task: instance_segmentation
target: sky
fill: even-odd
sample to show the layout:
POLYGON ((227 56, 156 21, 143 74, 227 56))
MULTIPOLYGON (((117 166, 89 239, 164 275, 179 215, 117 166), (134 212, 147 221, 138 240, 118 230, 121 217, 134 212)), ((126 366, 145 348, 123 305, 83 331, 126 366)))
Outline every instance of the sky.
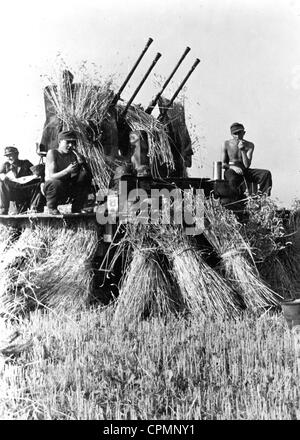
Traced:
POLYGON ((180 98, 184 100, 187 123, 195 148, 191 177, 212 177, 213 162, 221 159, 221 150, 224 140, 230 138, 229 126, 234 122, 242 122, 247 130, 245 138, 255 143, 252 167, 270 169, 273 176, 273 196, 280 206, 289 207, 295 198, 300 198, 300 59, 300 0, 125 0, 52 0, 48 2, 41 0, 12 0, 0 4, 0 38, 1 56, 0 107, 1 125, 0 152, 6 145, 16 145, 20 151, 20 158, 27 158, 38 164, 39 158, 35 153, 35 144, 40 141, 45 118, 43 88, 47 83, 45 77, 55 75, 61 57, 75 74, 84 61, 91 72, 98 71, 104 78, 114 74, 116 86, 120 85, 143 49, 149 37, 154 40, 121 97, 127 100, 133 92, 158 52, 163 54, 134 102, 147 106, 158 90, 158 83, 169 75, 187 46, 191 49, 166 91, 166 96, 172 95, 197 58, 202 60, 191 76, 180 98))

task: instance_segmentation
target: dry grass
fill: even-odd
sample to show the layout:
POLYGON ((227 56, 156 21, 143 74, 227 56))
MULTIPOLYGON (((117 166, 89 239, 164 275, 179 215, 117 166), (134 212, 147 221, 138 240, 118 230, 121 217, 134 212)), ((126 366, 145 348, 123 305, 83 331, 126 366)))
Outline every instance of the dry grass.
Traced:
POLYGON ((179 289, 170 270, 167 259, 164 256, 151 236, 154 228, 150 225, 133 224, 126 224, 126 233, 120 246, 123 251, 127 253, 127 265, 125 269, 125 273, 121 281, 120 294, 117 303, 114 319, 117 325, 124 323, 137 322, 146 316, 150 317, 154 316, 164 319, 171 313, 177 313, 183 310, 185 306, 179 289))
POLYGON ((299 270, 299 253, 295 242, 296 232, 298 228, 297 223, 297 211, 292 210, 288 218, 284 211, 280 212, 275 202, 267 196, 255 197, 250 197, 246 209, 248 216, 248 220, 244 225, 241 231, 249 242, 261 277, 272 289, 280 294, 283 298, 287 299, 297 297, 300 283, 299 270))
MULTIPOLYGON (((117 313, 118 321, 122 316, 124 322, 129 322, 140 318, 145 310, 149 309, 149 302, 157 305, 151 306, 149 315, 167 315, 178 310, 182 312, 194 315, 211 316, 225 316, 236 317, 240 312, 242 306, 239 296, 223 277, 206 263, 194 239, 186 235, 182 226, 174 224, 174 215, 176 208, 175 200, 171 205, 165 204, 158 213, 157 223, 143 224, 139 223, 140 218, 130 218, 130 222, 125 225, 125 235, 119 246, 119 252, 125 253, 128 248, 133 248, 133 257, 125 275, 125 280, 121 287, 118 302, 117 313), (165 263, 160 264, 164 255, 165 263)), ((204 211, 199 209, 200 199, 190 194, 185 197, 185 210, 189 209, 191 213, 197 208, 198 217, 193 215, 196 225, 199 226, 200 214, 204 211)))
POLYGON ((9 246, 10 246, 13 241, 16 234, 16 230, 13 228, 9 226, 4 224, 0 224, 0 265, 2 262, 2 260, 4 256, 4 253, 9 246))
POLYGON ((218 273, 208 266, 202 257, 201 252, 190 237, 186 236, 182 228, 175 225, 163 225, 158 231, 155 237, 161 251, 167 255, 172 265, 172 270, 179 286, 183 297, 188 307, 188 311, 193 314, 198 313, 205 316, 237 316, 239 312, 239 303, 234 291, 218 273))
POLYGON ((59 310, 63 309, 76 310, 87 304, 92 292, 92 268, 91 263, 98 245, 97 226, 92 222, 79 222, 74 226, 63 226, 61 222, 52 221, 51 226, 46 224, 38 226, 32 225, 25 227, 18 238, 7 248, 0 264, 0 296, 1 312, 10 316, 25 312, 34 307, 41 305, 59 310))
POLYGON ((6 359, 1 371, 0 419, 45 420, 192 420, 283 420, 300 419, 299 375, 291 335, 282 316, 265 314, 260 320, 252 315, 236 320, 220 318, 200 319, 196 317, 189 320, 172 318, 163 324, 160 320, 154 319, 131 324, 119 331, 112 324, 112 310, 93 309, 70 317, 37 311, 31 314, 30 318, 19 322, 20 342, 32 340, 32 346, 21 353, 6 359))
POLYGON ((78 134, 78 150, 85 158, 91 169, 94 181, 100 189, 107 189, 109 184, 112 169, 112 165, 105 156, 103 150, 99 133, 95 134, 96 138, 92 140, 90 124, 91 123, 100 130, 101 123, 108 113, 113 97, 113 93, 111 89, 112 84, 110 79, 96 82, 83 70, 79 71, 80 77, 79 82, 72 85, 70 81, 64 77, 63 72, 66 70, 61 70, 56 80, 52 79, 50 84, 46 89, 46 93, 55 110, 58 119, 62 122, 65 129, 70 129, 75 130, 78 134))
POLYGON ((163 263, 162 259, 159 255, 157 249, 136 249, 133 251, 132 260, 128 269, 121 287, 114 318, 116 324, 136 322, 146 317, 159 317, 164 320, 171 314, 176 314, 184 308, 183 300, 178 292, 178 289, 163 263))
POLYGON ((299 256, 291 246, 275 255, 265 259, 263 263, 258 265, 259 273, 262 278, 272 289, 277 291, 284 299, 290 299, 299 297, 300 283, 299 271, 300 263, 299 256))
POLYGON ((271 290, 262 280, 255 265, 250 245, 245 241, 240 232, 241 226, 233 213, 221 206, 219 202, 213 199, 205 200, 205 214, 208 224, 205 230, 205 234, 207 238, 213 246, 221 258, 222 264, 222 269, 226 278, 234 286, 235 290, 239 292, 248 308, 253 311, 274 305, 278 305, 281 297, 278 293, 271 290))
POLYGON ((22 231, 19 237, 14 241, 6 249, 0 264, 0 308, 1 312, 10 316, 18 314, 27 311, 32 305, 36 301, 35 297, 34 286, 31 276, 33 270, 47 254, 47 245, 43 228, 37 228, 33 230, 31 226, 27 226, 22 231))
MULTIPOLYGON (((115 326, 115 307, 68 311, 39 310, 5 325, 4 333, 15 334, 14 338, 8 337, 6 346, 0 346, 0 418, 12 420, 138 420, 288 420, 300 418, 299 373, 293 339, 281 314, 264 313, 260 316, 244 313, 242 318, 230 318, 231 313, 221 312, 222 302, 216 293, 221 284, 213 284, 214 271, 207 272, 197 256, 197 269, 190 263, 197 253, 193 242, 171 228, 168 235, 144 225, 139 226, 143 231, 137 231, 136 225, 127 225, 131 228, 133 253, 131 263, 136 259, 133 272, 128 272, 124 287, 131 296, 130 285, 135 289, 134 297, 123 297, 125 308, 119 307, 119 313, 127 313, 126 326, 115 326), (203 307, 186 315, 166 314, 170 306, 168 294, 170 284, 166 283, 167 271, 157 264, 158 250, 163 249, 176 269, 177 284, 181 284, 182 303, 188 308, 203 307), (190 273, 200 268, 198 282, 190 280, 190 273), (140 319, 150 301, 148 320, 140 319), (189 299, 184 283, 188 284, 190 293, 194 288, 194 296, 189 299)), ((56 244, 56 256, 71 270, 79 270, 92 258, 94 250, 89 238, 96 239, 92 226, 89 235, 79 227, 70 234, 66 229, 59 234, 50 229, 47 240, 56 244), (77 259, 83 248, 87 249, 84 261, 77 259)), ((34 248, 29 248, 28 237, 22 235, 6 249, 18 244, 20 262, 23 273, 30 274, 32 266, 25 264, 29 254, 32 262, 34 248)), ((41 250, 34 254, 47 268, 49 248, 38 246, 40 236, 36 230, 35 247, 41 250)), ((53 273, 41 270, 39 275, 44 277, 43 288, 52 287, 49 280, 53 273)), ((67 275, 53 259, 52 263, 63 278, 67 275)), ((68 296, 68 291, 56 290, 60 304, 62 294, 68 296)), ((71 292, 68 301, 68 306, 77 301, 71 292)), ((80 288, 84 280, 78 279, 80 288)))
POLYGON ((248 216, 248 220, 247 221, 240 230, 245 239, 249 244, 254 258, 256 262, 262 262, 266 259, 273 256, 285 248, 286 244, 290 239, 286 239, 287 232, 284 223, 283 219, 278 213, 278 208, 274 201, 265 195, 249 197, 247 203, 245 210, 248 216))
MULTIPOLYGON (((111 161, 109 157, 105 156, 103 147, 101 143, 101 135, 98 131, 95 139, 91 139, 91 123, 100 130, 102 121, 110 114, 110 108, 114 95, 112 88, 112 82, 110 78, 96 82, 84 69, 76 73, 79 77, 79 81, 73 84, 63 76, 65 69, 60 70, 57 78, 51 79, 50 84, 46 89, 46 93, 55 111, 58 118, 62 123, 65 129, 75 130, 78 134, 78 150, 85 158, 91 169, 94 180, 99 189, 103 190, 107 189, 116 163, 111 161)), ((169 170, 174 168, 174 163, 168 136, 163 124, 137 106, 131 106, 125 116, 126 121, 132 130, 144 130, 147 134, 149 149, 148 155, 152 171, 155 176, 158 164, 165 164, 169 170)), ((118 103, 117 110, 120 114, 124 109, 124 105, 118 103)))
POLYGON ((148 144, 149 148, 148 155, 153 177, 159 177, 157 169, 159 164, 160 165, 164 164, 170 170, 174 169, 174 161, 168 136, 166 129, 162 123, 152 116, 146 113, 138 106, 131 106, 128 110, 125 116, 126 121, 132 130, 144 130, 147 134, 148 144))
POLYGON ((46 260, 35 268, 34 275, 36 279, 35 283, 36 287, 36 293, 41 303, 57 310, 75 310, 80 309, 88 304, 89 300, 92 296, 93 288, 93 269, 92 262, 99 242, 97 226, 92 219, 91 221, 81 221, 74 225, 62 228, 60 223, 51 230, 51 238, 50 251, 46 260))

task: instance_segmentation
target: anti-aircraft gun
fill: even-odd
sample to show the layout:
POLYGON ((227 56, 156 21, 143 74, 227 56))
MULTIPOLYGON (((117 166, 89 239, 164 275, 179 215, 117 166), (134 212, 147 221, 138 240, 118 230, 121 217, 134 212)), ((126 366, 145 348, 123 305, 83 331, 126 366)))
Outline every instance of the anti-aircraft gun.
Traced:
MULTIPOLYGON (((197 58, 171 99, 167 100, 163 95, 168 85, 191 48, 186 49, 159 92, 145 109, 132 103, 162 55, 157 53, 146 73, 126 104, 119 103, 123 91, 153 41, 151 37, 117 93, 111 96, 107 112, 102 119, 89 121, 85 128, 94 149, 100 148, 105 160, 109 160, 113 170, 111 181, 104 194, 98 191, 95 206, 93 212, 81 213, 64 213, 57 215, 47 215, 47 213, 0 216, 0 223, 17 230, 14 239, 31 229, 34 237, 37 228, 45 224, 46 240, 52 243, 52 237, 59 238, 63 229, 72 232, 73 243, 77 245, 78 233, 83 238, 81 248, 74 259, 72 254, 79 246, 68 246, 64 253, 64 263, 67 267, 65 276, 61 277, 59 272, 56 279, 60 282, 66 282, 66 289, 75 282, 69 274, 69 267, 77 268, 89 283, 80 284, 80 292, 86 292, 86 285, 91 292, 93 288, 89 280, 92 272, 95 287, 103 292, 108 283, 108 292, 112 292, 112 285, 119 283, 122 266, 117 250, 119 245, 120 223, 118 216, 121 212, 119 203, 121 195, 128 201, 128 194, 132 188, 144 190, 151 200, 151 190, 202 190, 207 197, 213 189, 210 178, 191 178, 187 176, 187 170, 191 165, 192 149, 188 131, 185 123, 183 106, 175 101, 178 95, 199 63, 197 58), (137 115, 143 121, 156 126, 156 135, 161 134, 164 143, 155 145, 161 154, 164 149, 167 154, 154 157, 157 152, 153 147, 150 129, 144 129, 142 124, 132 124, 131 117, 137 115), (115 216, 116 222, 100 223, 99 218, 103 214, 115 216), (157 119, 151 115, 157 104, 160 113, 157 119), (93 247, 91 254, 87 254, 87 245, 92 242, 93 247), (88 232, 88 241, 84 236, 88 232)), ((42 161, 49 148, 57 148, 57 134, 63 127, 64 120, 60 119, 46 87, 44 91, 46 116, 41 142, 37 146, 37 151, 42 161)), ((63 79, 71 99, 75 88, 72 72, 65 70, 63 79)), ((68 240, 59 241, 58 249, 68 244, 68 240)), ((42 258, 43 263, 45 251, 43 247, 42 258)), ((30 249, 34 248, 30 240, 30 249)))
MULTIPOLYGON (((103 153, 114 164, 130 161, 134 150, 135 165, 140 168, 146 166, 148 153, 147 138, 143 130, 139 130, 142 145, 133 145, 130 136, 132 129, 128 123, 128 114, 134 107, 133 102, 142 87, 161 56, 158 52, 150 66, 125 106, 119 105, 122 93, 154 39, 149 38, 144 48, 119 89, 114 95, 106 114, 98 124, 95 120, 89 121, 89 128, 90 138, 103 149, 103 153)), ((157 103, 160 105, 161 113, 158 120, 165 128, 168 134, 175 163, 175 168, 172 173, 173 177, 186 177, 186 166, 190 166, 192 152, 190 140, 184 118, 184 109, 178 103, 174 103, 175 99, 199 62, 198 58, 168 103, 168 109, 162 107, 166 101, 162 94, 190 50, 188 46, 159 92, 144 111, 144 116, 150 115, 157 103), (184 148, 179 144, 185 143, 184 148), (183 141, 183 131, 185 137, 183 141)), ((60 120, 49 96, 49 87, 45 87, 44 94, 46 118, 41 141, 37 146, 37 152, 40 156, 42 161, 48 149, 57 148, 57 135, 63 128, 64 121, 60 120)), ((73 74, 67 70, 63 70, 63 81, 67 83, 67 89, 71 96, 76 87, 73 81, 73 74)), ((152 168, 149 174, 153 177, 168 177, 169 173, 166 164, 160 163, 156 171, 152 168)))
MULTIPOLYGON (((133 104, 136 97, 161 57, 160 53, 156 54, 145 74, 130 98, 124 105, 121 97, 124 90, 154 40, 150 37, 141 53, 117 92, 113 93, 107 112, 101 121, 94 120, 89 121, 88 132, 95 147, 99 146, 99 150, 103 151, 105 160, 109 160, 110 167, 112 172, 109 188, 105 189, 108 209, 111 201, 119 196, 122 182, 126 181, 128 190, 139 187, 149 191, 154 188, 170 189, 175 188, 202 188, 208 195, 210 191, 209 179, 201 178, 188 178, 186 169, 191 166, 192 148, 188 131, 185 123, 183 106, 174 101, 199 63, 197 59, 169 101, 162 95, 190 50, 189 46, 187 47, 160 90, 145 109, 133 104), (165 144, 169 149, 168 163, 163 161, 163 155, 158 162, 155 157, 151 159, 151 138, 149 143, 149 131, 143 129, 143 124, 134 129, 130 123, 130 114, 134 114, 134 112, 138 112, 142 119, 157 125, 157 131, 163 133, 165 144), (158 118, 153 117, 151 113, 158 103, 160 114, 158 118)), ((63 128, 64 121, 60 119, 50 98, 49 87, 44 89, 46 119, 41 140, 37 147, 37 151, 42 161, 48 149, 57 148, 57 135, 63 128)), ((62 80, 71 99, 77 86, 73 81, 73 75, 69 70, 64 70, 62 80)), ((113 231, 112 226, 107 224, 104 236, 107 242, 112 241, 113 231)), ((96 203, 98 204, 103 198, 103 189, 96 188, 97 192, 96 203)), ((52 85, 52 94, 58 85, 52 85)))
POLYGON ((191 166, 192 147, 184 116, 184 107, 178 103, 174 103, 177 96, 200 61, 198 58, 170 100, 166 100, 163 96, 164 91, 191 48, 187 47, 180 59, 158 93, 145 110, 143 108, 139 108, 142 117, 146 118, 149 114, 149 119, 152 112, 156 105, 159 104, 160 110, 160 114, 157 120, 168 135, 168 141, 171 145, 173 160, 173 169, 171 173, 166 163, 161 162, 158 164, 149 164, 149 149, 147 132, 142 129, 136 130, 130 130, 129 124, 126 121, 126 117, 129 110, 137 107, 132 107, 132 103, 161 55, 158 53, 138 86, 122 111, 118 115, 119 122, 120 148, 125 157, 131 154, 132 161, 137 174, 149 175, 155 178, 178 177, 187 177, 186 168, 191 166), (134 135, 130 137, 130 131, 134 131, 134 135), (124 132, 127 135, 124 143, 124 132), (167 103, 167 107, 163 106, 167 103))
POLYGON ((158 93, 152 100, 145 110, 132 104, 135 98, 160 56, 159 52, 124 108, 119 113, 119 123, 121 138, 127 130, 127 137, 125 142, 124 163, 116 169, 114 180, 114 189, 118 191, 119 181, 126 180, 129 188, 140 187, 150 189, 156 186, 161 187, 189 187, 193 186, 205 188, 206 195, 210 193, 209 179, 202 178, 198 179, 188 178, 187 168, 191 167, 193 153, 190 136, 186 125, 183 105, 174 101, 201 60, 197 58, 189 71, 169 101, 163 97, 163 93, 191 48, 187 47, 169 76, 158 93), (169 161, 151 159, 151 139, 149 139, 149 131, 145 128, 134 129, 129 127, 128 121, 128 112, 135 110, 139 112, 141 119, 151 120, 159 126, 166 136, 171 158, 169 161), (158 118, 154 118, 151 114, 158 103, 160 113, 158 118))

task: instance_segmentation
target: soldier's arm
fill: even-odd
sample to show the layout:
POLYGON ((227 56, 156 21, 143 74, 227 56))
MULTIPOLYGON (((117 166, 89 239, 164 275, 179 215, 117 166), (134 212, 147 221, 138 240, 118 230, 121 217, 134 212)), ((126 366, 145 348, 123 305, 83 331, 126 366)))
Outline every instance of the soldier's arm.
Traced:
POLYGON ((252 160, 253 153, 254 149, 254 144, 250 142, 247 143, 247 148, 243 147, 242 149, 241 147, 241 152, 243 163, 245 167, 245 168, 249 168, 251 164, 252 160))
POLYGON ((76 153, 77 159, 79 164, 85 169, 88 175, 92 177, 92 174, 90 166, 87 162, 84 156, 81 154, 77 152, 76 153))
POLYGON ((6 176, 6 163, 4 163, 0 165, 0 179, 1 181, 5 180, 6 176))
POLYGON ((0 166, 0 174, 5 174, 6 172, 6 163, 2 163, 0 166))
POLYGON ((34 165, 28 160, 26 160, 25 165, 26 169, 26 173, 28 173, 28 175, 32 175, 33 174, 30 168, 34 165))
POLYGON ((52 149, 47 152, 46 159, 46 166, 48 170, 48 174, 50 179, 60 179, 67 176, 73 172, 73 169, 78 168, 78 165, 71 164, 63 170, 59 171, 57 171, 57 166, 56 162, 57 158, 55 150, 52 149))

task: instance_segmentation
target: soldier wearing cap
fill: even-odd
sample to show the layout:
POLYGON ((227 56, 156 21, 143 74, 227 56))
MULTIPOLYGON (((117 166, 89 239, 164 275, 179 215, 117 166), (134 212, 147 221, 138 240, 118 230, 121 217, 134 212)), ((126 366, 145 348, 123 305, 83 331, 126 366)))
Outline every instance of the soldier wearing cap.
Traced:
POLYGON ((22 160, 19 159, 19 153, 18 148, 11 146, 5 148, 4 155, 7 159, 0 168, 0 214, 8 214, 10 201, 15 201, 19 213, 25 211, 29 208, 33 210, 39 211, 43 210, 43 197, 40 191, 40 182, 38 177, 33 175, 31 168, 33 165, 28 159, 22 160), (19 183, 18 179, 27 176, 34 176, 29 183, 19 183))
POLYGON ((251 142, 244 139, 245 129, 241 123, 236 122, 231 125, 230 130, 232 135, 232 139, 225 141, 223 148, 222 155, 223 168, 225 169, 224 178, 228 181, 232 191, 237 196, 242 196, 245 192, 248 186, 248 183, 253 183, 257 184, 260 192, 269 195, 271 194, 272 182, 271 171, 264 169, 258 169, 250 168, 254 149, 254 144, 251 142))
POLYGON ((70 130, 66 130, 59 133, 58 138, 59 145, 57 149, 52 149, 47 152, 46 160, 44 192, 46 199, 49 214, 59 214, 57 206, 68 201, 72 202, 72 212, 80 212, 83 208, 91 188, 92 174, 83 156, 76 151, 77 143, 77 132, 70 130))

